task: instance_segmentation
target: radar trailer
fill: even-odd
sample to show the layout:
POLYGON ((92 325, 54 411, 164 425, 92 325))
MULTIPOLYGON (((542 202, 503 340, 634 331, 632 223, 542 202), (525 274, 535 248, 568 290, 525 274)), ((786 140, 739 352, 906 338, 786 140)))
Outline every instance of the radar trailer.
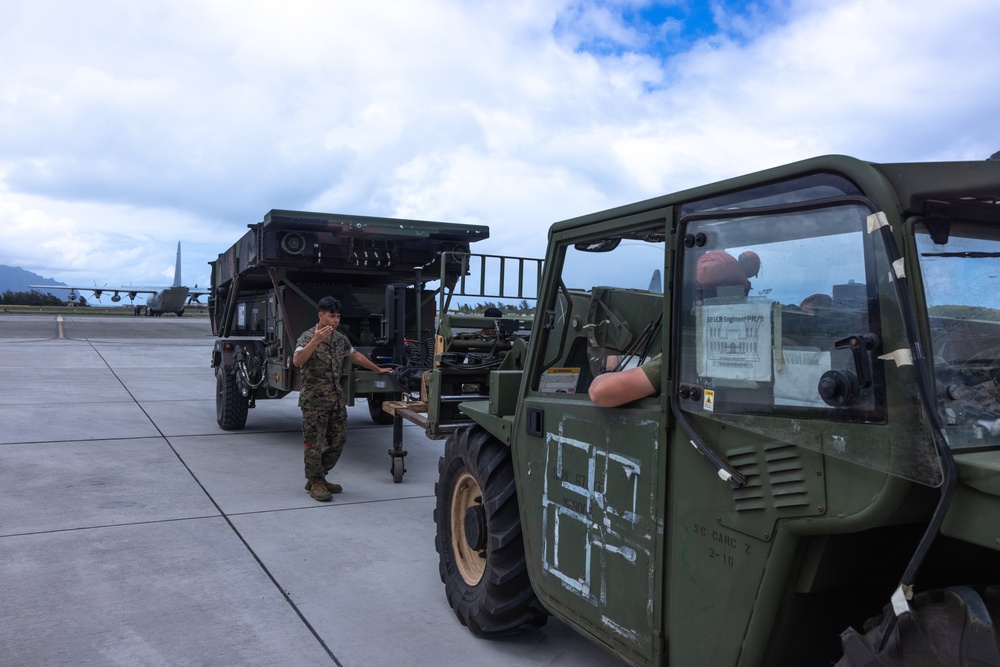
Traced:
MULTIPOLYGON (((250 411, 258 400, 279 399, 300 388, 300 374, 291 362, 298 336, 316 323, 318 299, 329 294, 343 303, 340 331, 376 364, 397 368, 397 374, 381 374, 353 368, 348 361, 341 378, 348 406, 358 398, 367 399, 372 420, 382 424, 392 423, 392 416, 382 410, 382 402, 400 398, 412 376, 419 383, 421 373, 409 374, 406 369, 414 363, 422 369, 433 353, 436 297, 442 280, 456 282, 460 265, 453 270, 442 264, 450 253, 468 253, 472 243, 488 238, 489 230, 485 226, 295 211, 271 210, 212 264, 212 290, 208 305, 215 342, 211 364, 216 374, 217 422, 223 430, 243 429, 250 411)), ((393 458, 393 474, 402 477, 402 458, 393 458)))

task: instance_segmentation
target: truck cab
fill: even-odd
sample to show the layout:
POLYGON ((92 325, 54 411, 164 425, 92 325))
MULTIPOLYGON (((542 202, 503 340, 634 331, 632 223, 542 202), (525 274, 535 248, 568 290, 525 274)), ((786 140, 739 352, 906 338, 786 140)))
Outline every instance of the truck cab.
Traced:
POLYGON ((435 514, 441 578, 456 614, 476 634, 491 636, 537 627, 552 613, 631 665, 905 664, 927 650, 945 663, 985 641, 987 664, 1000 664, 994 622, 1000 619, 1000 217, 1000 162, 879 165, 841 156, 826 156, 553 224, 532 332, 519 368, 490 375, 490 399, 460 405, 474 423, 455 432, 444 447, 435 514), (651 394, 612 408, 597 407, 587 394, 594 377, 652 363, 661 365, 651 394))

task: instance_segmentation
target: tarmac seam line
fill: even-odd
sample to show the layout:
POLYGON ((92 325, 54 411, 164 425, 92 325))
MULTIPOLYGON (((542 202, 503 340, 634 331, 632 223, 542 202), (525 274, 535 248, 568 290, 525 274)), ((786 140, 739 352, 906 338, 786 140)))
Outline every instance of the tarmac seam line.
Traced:
POLYGON ((170 442, 169 438, 165 435, 142 405, 132 394, 128 387, 104 357, 99 349, 88 340, 90 346, 115 377, 166 443, 177 459, 226 522, 232 532, 240 541, 244 547, 286 602, 334 663, 339 667, 343 666, 318 632, 294 602, 287 591, 280 585, 276 578, 244 537, 170 442))
POLYGON ((229 517, 239 517, 294 511, 306 511, 330 509, 338 507, 358 506, 370 504, 385 503, 413 500, 423 500, 436 497, 432 494, 424 495, 397 498, 392 498, 350 501, 344 502, 342 498, 320 504, 297 507, 291 507, 222 514, 222 516, 229 517))
POLYGON ((209 515, 186 517, 180 517, 168 519, 160 519, 148 521, 141 521, 111 524, 99 524, 70 528, 52 529, 48 530, 17 533, 0 534, 0 539, 6 538, 43 535, 76 532, 95 529, 142 526, 193 520, 215 519, 224 518, 222 514, 209 515))

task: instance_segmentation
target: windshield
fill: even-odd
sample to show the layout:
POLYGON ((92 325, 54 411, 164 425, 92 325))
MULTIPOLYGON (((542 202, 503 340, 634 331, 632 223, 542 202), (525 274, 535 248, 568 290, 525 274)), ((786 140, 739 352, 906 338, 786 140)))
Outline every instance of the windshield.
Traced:
POLYGON ((901 311, 891 279, 890 256, 880 234, 870 234, 872 211, 869 203, 850 198, 809 206, 783 207, 771 210, 699 215, 682 221, 684 242, 679 254, 680 307, 674 315, 679 408, 694 422, 716 422, 933 486, 940 484, 940 468, 932 441, 913 417, 914 396, 906 367, 888 361, 894 351, 910 347, 903 333, 901 311), (880 428, 893 421, 889 415, 899 415, 891 429, 880 428))
POLYGON ((1000 227, 983 223, 931 220, 918 223, 915 228, 921 272, 928 310, 935 378, 935 390, 941 418, 953 449, 1000 445, 1000 227))
POLYGON ((558 293, 551 307, 551 330, 544 333, 546 339, 542 372, 534 378, 534 388, 540 391, 585 395, 593 378, 602 373, 637 366, 661 351, 663 292, 663 274, 665 258, 664 220, 659 219, 632 230, 617 230, 614 236, 571 241, 566 245, 559 275, 558 293))

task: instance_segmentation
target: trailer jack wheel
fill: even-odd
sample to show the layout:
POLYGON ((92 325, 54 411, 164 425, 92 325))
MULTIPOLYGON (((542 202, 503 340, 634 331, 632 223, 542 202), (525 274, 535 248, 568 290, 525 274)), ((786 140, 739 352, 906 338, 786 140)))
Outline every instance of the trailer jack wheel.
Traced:
POLYGON ((390 449, 391 463, 390 471, 392 475, 394 483, 401 483, 405 472, 405 469, 402 456, 393 455, 393 453, 390 449))

